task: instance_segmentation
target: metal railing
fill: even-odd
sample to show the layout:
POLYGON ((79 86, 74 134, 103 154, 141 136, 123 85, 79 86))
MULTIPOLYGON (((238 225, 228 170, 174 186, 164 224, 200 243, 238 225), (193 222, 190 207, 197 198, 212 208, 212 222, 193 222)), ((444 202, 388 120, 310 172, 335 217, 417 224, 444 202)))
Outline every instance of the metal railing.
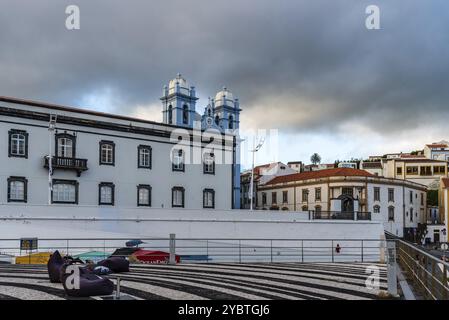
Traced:
MULTIPOLYGON (((88 170, 87 163, 87 159, 74 158, 60 157, 54 157, 53 155, 52 160, 52 167, 55 169, 72 169, 77 171, 80 172, 87 170, 88 170)), ((47 168, 49 167, 49 163, 48 156, 44 156, 44 167, 47 168)))
MULTIPOLYGON (((227 239, 219 238, 215 239, 175 238, 175 253, 181 263, 204 262, 236 262, 240 263, 253 262, 382 262, 383 251, 385 247, 385 241, 373 239, 241 239, 227 239)), ((99 251, 99 259, 110 255, 117 249, 125 247, 125 243, 130 239, 119 238, 99 239, 39 239, 37 252, 51 252, 58 250, 65 254, 74 256, 88 252, 99 251)), ((147 238, 141 239, 144 243, 138 246, 142 249, 152 251, 160 251, 168 253, 170 249, 170 238, 147 238)), ((20 239, 0 239, 0 252, 17 256, 26 256, 30 252, 20 251, 20 239)), ((161 253, 154 252, 156 256, 161 253)))
POLYGON ((371 212, 352 212, 330 211, 310 211, 309 214, 310 218, 316 220, 362 220, 367 221, 371 220, 371 212))
POLYGON ((412 283, 414 288, 424 299, 433 300, 449 300, 448 272, 449 270, 449 264, 420 249, 414 245, 401 240, 396 240, 397 248, 398 263, 405 272, 407 277, 412 283))

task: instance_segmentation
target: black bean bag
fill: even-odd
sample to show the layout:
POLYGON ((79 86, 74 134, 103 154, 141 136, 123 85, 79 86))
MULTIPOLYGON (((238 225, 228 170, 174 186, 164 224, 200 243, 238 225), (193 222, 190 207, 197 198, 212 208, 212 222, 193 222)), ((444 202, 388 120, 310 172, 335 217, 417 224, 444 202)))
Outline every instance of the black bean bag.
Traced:
POLYGON ((77 266, 80 270, 79 288, 68 288, 67 285, 71 280, 67 278, 72 274, 70 273, 66 273, 66 269, 69 264, 65 264, 61 270, 61 278, 64 289, 67 295, 71 297, 81 297, 100 296, 111 295, 114 290, 114 285, 112 281, 108 279, 96 275, 84 268, 77 266))
POLYGON ((97 263, 98 266, 103 266, 109 268, 112 272, 117 273, 125 272, 129 272, 129 261, 123 257, 110 257, 97 263))
POLYGON ((59 252, 59 251, 56 250, 50 257, 50 258, 47 264, 47 267, 50 280, 51 283, 61 283, 61 277, 60 279, 61 269, 65 262, 64 261, 59 252))

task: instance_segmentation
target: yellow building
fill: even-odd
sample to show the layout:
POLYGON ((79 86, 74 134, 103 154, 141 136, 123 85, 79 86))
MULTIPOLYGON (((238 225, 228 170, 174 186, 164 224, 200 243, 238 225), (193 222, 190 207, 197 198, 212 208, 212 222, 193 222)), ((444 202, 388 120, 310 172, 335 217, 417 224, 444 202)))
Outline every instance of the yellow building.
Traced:
POLYGON ((446 161, 435 160, 422 158, 421 156, 415 156, 411 155, 409 156, 403 156, 397 159, 388 159, 385 164, 384 168, 385 177, 406 180, 425 185, 431 189, 438 190, 438 184, 441 178, 448 178, 448 162, 446 161))
POLYGON ((449 178, 442 178, 441 181, 440 185, 439 198, 439 211, 440 219, 445 225, 446 231, 446 233, 448 229, 449 207, 449 178))

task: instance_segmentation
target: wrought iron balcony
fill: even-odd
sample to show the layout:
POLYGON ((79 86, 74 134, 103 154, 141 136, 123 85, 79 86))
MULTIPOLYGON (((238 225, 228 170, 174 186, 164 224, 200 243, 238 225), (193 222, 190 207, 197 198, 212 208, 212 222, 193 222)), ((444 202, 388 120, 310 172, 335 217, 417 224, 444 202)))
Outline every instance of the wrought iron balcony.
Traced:
POLYGON ((371 212, 352 212, 330 211, 310 211, 309 214, 310 218, 314 220, 371 220, 371 212))
MULTIPOLYGON (((52 162, 52 168, 53 170, 58 169, 69 170, 73 170, 77 172, 78 177, 80 176, 82 172, 88 170, 87 163, 87 159, 72 158, 60 157, 54 157, 54 156, 51 158, 52 162)), ((48 169, 49 167, 49 157, 45 155, 44 160, 44 167, 48 169)))

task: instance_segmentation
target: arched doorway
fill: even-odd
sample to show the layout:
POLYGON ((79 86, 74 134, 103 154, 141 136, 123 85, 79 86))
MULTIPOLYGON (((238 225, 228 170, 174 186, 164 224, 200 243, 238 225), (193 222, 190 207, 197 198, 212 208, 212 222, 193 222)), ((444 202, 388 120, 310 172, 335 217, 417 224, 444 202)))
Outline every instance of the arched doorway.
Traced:
POLYGON ((352 196, 348 195, 342 195, 338 198, 341 202, 341 211, 344 212, 354 212, 354 199, 352 196))

